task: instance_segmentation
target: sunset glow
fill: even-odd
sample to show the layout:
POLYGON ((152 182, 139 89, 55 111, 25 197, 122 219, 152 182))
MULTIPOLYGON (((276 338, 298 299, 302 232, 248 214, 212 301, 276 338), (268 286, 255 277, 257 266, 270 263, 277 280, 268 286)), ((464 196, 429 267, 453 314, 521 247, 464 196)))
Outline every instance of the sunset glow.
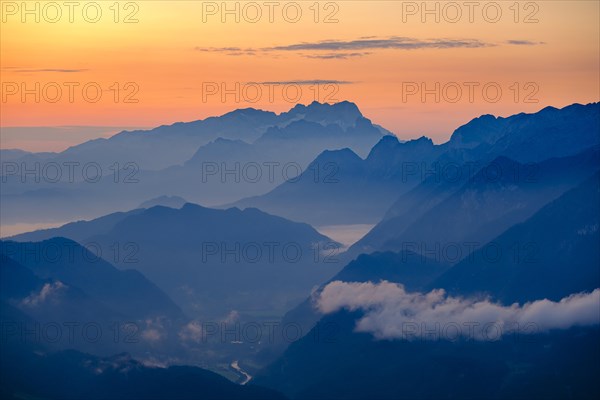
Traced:
MULTIPOLYGON (((102 13, 97 22, 92 23, 97 8, 81 3, 72 9, 73 22, 69 22, 69 9, 60 2, 26 2, 32 13, 26 15, 21 2, 3 1, 1 37, 2 127, 61 126, 105 126, 146 127, 200 119, 247 106, 281 112, 297 103, 349 101, 357 102, 367 117, 405 139, 425 134, 438 142, 448 139, 452 129, 480 114, 508 115, 522 111, 533 112, 549 105, 560 107, 575 102, 599 101, 598 50, 600 44, 598 27, 599 5, 597 1, 496 3, 484 2, 470 8, 460 3, 428 2, 423 10, 420 2, 368 1, 309 2, 241 2, 147 1, 128 2, 96 1, 102 13), (95 103, 98 86, 104 91, 95 103), (23 95, 22 88, 39 93, 23 95), (297 22, 292 22, 298 10, 302 10, 297 22), (53 23, 58 8, 63 14, 53 23), (421 88, 431 91, 422 98, 421 88), (69 86, 74 96, 69 100, 69 86)), ((28 146, 12 140, 2 148, 28 146)))

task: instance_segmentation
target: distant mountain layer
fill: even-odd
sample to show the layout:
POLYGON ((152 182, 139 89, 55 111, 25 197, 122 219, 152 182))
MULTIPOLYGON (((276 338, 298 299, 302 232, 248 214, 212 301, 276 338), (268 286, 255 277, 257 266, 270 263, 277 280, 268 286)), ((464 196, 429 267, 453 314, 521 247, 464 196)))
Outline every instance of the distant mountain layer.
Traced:
POLYGON ((436 146, 427 137, 402 143, 392 136, 382 136, 382 130, 363 117, 355 104, 342 102, 331 105, 315 103, 306 106, 297 106, 280 115, 251 109, 237 110, 223 116, 190 123, 180 123, 147 131, 123 132, 111 138, 88 142, 49 158, 27 155, 14 162, 77 163, 75 183, 67 182, 68 172, 65 168, 59 182, 22 182, 20 174, 7 174, 3 187, 1 216, 4 223, 55 221, 94 217, 119 210, 136 208, 143 201, 168 194, 182 197, 190 201, 213 206, 226 204, 242 207, 254 207, 295 220, 320 225, 366 223, 377 223, 397 199, 432 174, 444 174, 469 162, 483 166, 501 156, 523 163, 540 162, 546 159, 571 156, 600 143, 600 103, 584 105, 576 104, 560 109, 548 107, 534 114, 519 114, 505 118, 487 115, 475 119, 457 129, 448 142, 436 146), (98 181, 86 182, 82 172, 91 163, 93 168, 86 172, 95 176, 99 164, 104 177, 98 181))
POLYGON ((138 207, 142 202, 168 194, 184 198, 190 201, 213 206, 232 202, 244 197, 266 193, 290 177, 299 175, 323 150, 349 148, 365 157, 384 134, 390 134, 363 116, 355 104, 348 102, 325 104, 314 102, 308 106, 298 105, 281 114, 252 109, 236 110, 222 116, 208 118, 204 120, 163 126, 147 131, 124 131, 110 138, 92 140, 70 148, 58 154, 3 152, 10 160, 10 167, 4 168, 1 217, 4 223, 61 221, 94 217, 116 211, 138 207), (25 170, 38 172, 37 176, 23 176, 25 170))
POLYGON ((397 201, 425 180, 441 182, 438 189, 447 195, 451 193, 481 168, 499 159, 510 159, 520 164, 539 163, 548 159, 574 156, 600 144, 600 102, 586 105, 575 104, 562 109, 546 108, 534 114, 520 114, 505 118, 486 116, 480 117, 457 129, 448 142, 436 146, 427 137, 402 143, 393 137, 383 137, 364 160, 348 149, 323 153, 317 157, 300 178, 284 183, 267 194, 243 199, 233 204, 240 207, 256 207, 285 217, 318 225, 364 223, 377 223, 383 216, 397 215, 409 209, 386 212, 397 201), (321 175, 315 175, 314 170, 320 170, 321 175))
POLYGON ((149 209, 109 215, 92 221, 68 224, 63 227, 19 235, 11 239, 20 241, 39 240, 57 236, 68 237, 80 243, 95 246, 105 254, 114 255, 115 246, 121 251, 114 261, 119 268, 135 267, 164 290, 192 316, 222 316, 234 310, 241 312, 267 312, 273 315, 281 314, 304 298, 311 288, 332 276, 342 267, 334 258, 339 244, 320 234, 307 224, 293 222, 253 209, 240 210, 235 208, 224 210, 211 209, 188 203, 179 209, 157 206, 149 209))
POLYGON ((173 208, 181 208, 188 201, 178 196, 164 196, 164 195, 146 201, 140 204, 139 208, 150 208, 156 206, 163 206, 173 208))
POLYGON ((386 136, 373 148, 366 159, 362 159, 350 149, 346 149, 324 152, 310 164, 301 176, 284 183, 265 195, 243 199, 232 204, 239 207, 256 207, 295 220, 308 222, 317 225, 361 223, 372 223, 378 221, 383 213, 398 196, 412 188, 421 181, 421 174, 417 169, 422 165, 429 165, 435 158, 438 153, 435 146, 431 140, 424 138, 402 143, 392 136, 386 136))
MULTIPOLYGON (((358 120, 365 120, 355 104, 345 101, 334 104, 325 104, 314 102, 307 106, 299 104, 288 111, 280 114, 251 108, 235 110, 220 116, 189 122, 180 122, 169 125, 165 125, 149 130, 123 131, 111 137, 92 140, 72 147, 58 154, 46 153, 49 157, 46 161, 63 162, 95 162, 107 167, 115 163, 135 162, 141 169, 158 170, 182 163, 192 157, 198 148, 219 138, 231 140, 239 140, 249 143, 256 141, 271 129, 282 129, 291 124, 301 121, 325 127, 334 126, 341 131, 354 128, 358 120)), ((28 156, 13 151, 9 154, 15 158, 19 155, 28 156)), ((382 129, 376 128, 377 136, 382 136, 382 129)))
MULTIPOLYGON (((270 190, 287 179, 292 178, 305 171, 309 163, 325 150, 332 149, 350 148, 365 156, 381 137, 381 132, 366 118, 359 115, 351 126, 333 124, 327 125, 304 119, 295 120, 287 125, 269 127, 262 136, 253 142, 224 138, 218 138, 202 146, 188 159, 182 160, 181 164, 159 171, 141 171, 139 178, 141 183, 133 187, 132 195, 143 193, 148 197, 170 192, 199 203, 213 205, 233 201, 245 196, 262 194, 270 190)), ((335 114, 335 108, 330 111, 335 114)))

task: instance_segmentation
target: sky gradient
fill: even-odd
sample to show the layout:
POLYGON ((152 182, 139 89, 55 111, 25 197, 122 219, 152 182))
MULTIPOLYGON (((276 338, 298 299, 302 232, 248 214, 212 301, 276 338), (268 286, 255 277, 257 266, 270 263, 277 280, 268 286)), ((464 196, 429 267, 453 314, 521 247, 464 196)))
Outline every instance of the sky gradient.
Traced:
MULTIPOLYGON (((427 7, 437 13, 424 14, 420 2, 368 1, 306 2, 274 2, 272 10, 263 3, 237 2, 237 12, 223 15, 222 2, 165 1, 119 2, 118 16, 112 1, 99 1, 102 17, 95 18, 95 9, 88 7, 83 14, 84 1, 73 10, 71 23, 67 7, 62 7, 60 19, 53 8, 40 1, 39 14, 24 14, 20 2, 2 2, 1 53, 2 109, 0 127, 51 127, 64 126, 149 127, 219 115, 236 108, 252 107, 281 112, 300 102, 353 100, 366 116, 404 139, 425 135, 441 143, 458 126, 479 115, 488 113, 505 116, 523 111, 531 113, 549 105, 560 107, 576 102, 583 103, 599 101, 599 3, 595 1, 548 1, 526 2, 495 2, 501 9, 481 1, 471 10, 461 3, 427 2, 427 7), (23 97, 23 87, 33 92, 23 97), (422 98, 423 87, 431 92, 422 98), (230 91, 223 99, 223 87, 230 91)), ((89 139, 89 129, 79 137, 73 134, 46 142, 39 132, 22 130, 19 137, 7 129, 0 147, 55 151, 89 139)), ((230 10, 235 10, 236 2, 226 3, 230 10)))

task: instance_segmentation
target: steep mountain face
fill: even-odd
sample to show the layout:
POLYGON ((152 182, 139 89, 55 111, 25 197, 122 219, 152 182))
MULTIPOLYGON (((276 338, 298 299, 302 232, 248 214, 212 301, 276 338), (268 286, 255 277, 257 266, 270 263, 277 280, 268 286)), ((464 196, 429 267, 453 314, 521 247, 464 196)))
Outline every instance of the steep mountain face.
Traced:
POLYGON ((359 254, 372 252, 386 249, 386 246, 391 239, 396 238, 428 211, 448 198, 467 182, 476 172, 477 166, 472 164, 462 164, 446 171, 440 170, 436 173, 426 176, 423 181, 414 188, 399 197, 386 212, 382 220, 375 225, 366 235, 350 247, 342 257, 349 260, 359 254))
POLYGON ((570 294, 582 291, 590 291, 600 286, 600 247, 600 173, 596 172, 592 177, 545 206, 527 220, 510 228, 483 247, 453 267, 432 283, 429 287, 444 288, 451 293, 463 295, 486 293, 505 303, 530 301, 534 299, 545 298, 557 300, 570 294))
POLYGON ((537 162, 553 157, 563 157, 576 154, 591 146, 600 144, 600 102, 586 105, 576 104, 559 109, 552 107, 547 107, 535 114, 521 114, 514 116, 505 129, 506 133, 490 148, 489 153, 503 155, 514 159, 520 162, 537 162))
POLYGON ((346 257, 353 257, 360 253, 381 250, 410 250, 443 257, 446 251, 452 253, 445 256, 457 262, 476 248, 481 246, 511 226, 525 220, 547 203, 587 178, 600 168, 600 148, 594 147, 575 156, 551 159, 535 164, 522 164, 504 157, 499 157, 470 176, 471 165, 463 165, 457 174, 440 182, 436 177, 432 177, 398 199, 388 211, 387 216, 363 238, 349 249, 346 257))
MULTIPOLYGON (((71 225, 45 231, 44 236, 61 236, 76 232, 76 240, 114 256, 115 249, 120 251, 119 256, 112 260, 120 268, 135 267, 164 290, 191 316, 221 317, 234 310, 241 313, 267 312, 271 315, 281 314, 304 298, 311 288, 335 274, 341 266, 330 256, 339 245, 305 224, 292 222, 254 209, 238 209, 218 210, 187 204, 180 209, 156 207, 113 217, 114 226, 96 231, 99 221, 80 222, 75 232, 71 225)), ((23 234, 13 239, 28 240, 29 234, 23 234)), ((34 231, 31 236, 40 237, 34 231)))
POLYGON ((512 117, 507 118, 497 117, 487 114, 473 119, 466 124, 456 129, 453 133, 446 146, 453 148, 472 149, 482 145, 492 145, 501 137, 506 133, 506 126, 512 117))
POLYGON ((384 137, 374 146, 366 159, 367 166, 372 170, 382 175, 397 174, 402 174, 406 178, 412 175, 416 175, 420 177, 426 170, 421 170, 423 162, 426 165, 434 160, 440 154, 430 138, 425 137, 421 137, 417 139, 401 142, 394 136, 388 136, 384 137))
POLYGON ((537 162, 550 158, 571 156, 600 143, 600 136, 598 132, 600 128, 600 103, 591 103, 586 105, 575 104, 559 109, 552 107, 547 107, 536 113, 530 114, 521 113, 506 118, 487 115, 482 116, 455 130, 449 141, 442 146, 447 150, 451 149, 456 152, 447 154, 456 157, 460 154, 464 158, 471 160, 490 160, 499 156, 504 156, 522 163, 537 162))

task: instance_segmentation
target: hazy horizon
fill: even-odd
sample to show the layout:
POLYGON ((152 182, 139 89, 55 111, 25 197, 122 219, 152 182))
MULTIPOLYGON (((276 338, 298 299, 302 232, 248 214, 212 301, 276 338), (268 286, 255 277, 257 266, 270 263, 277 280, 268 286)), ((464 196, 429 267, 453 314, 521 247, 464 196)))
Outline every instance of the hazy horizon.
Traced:
MULTIPOLYGON (((170 125, 181 122, 191 122, 211 117, 216 117, 241 108, 230 109, 222 114, 205 116, 207 117, 185 121, 175 121, 165 122, 155 126, 124 127, 104 126, 12 126, 0 127, 2 134, 2 141, 0 141, 0 149, 7 150, 22 150, 30 152, 60 152, 89 140, 104 138, 105 139, 123 131, 144 130, 150 130, 159 126, 170 125), (102 134, 97 136, 98 132, 102 134)), ((442 133, 429 132, 411 133, 394 132, 377 121, 372 121, 393 133, 399 140, 412 140, 423 136, 431 138, 436 145, 447 142, 454 130, 470 121, 484 114, 479 114, 468 118, 449 130, 447 129, 442 133)), ((546 107, 562 108, 577 102, 557 106, 553 104, 539 105, 530 112, 534 113, 546 107)), ((277 111, 269 108, 249 107, 263 111, 274 112, 278 113, 288 111, 288 109, 277 111)), ((496 117, 501 117, 505 118, 513 114, 509 113, 500 115, 491 113, 496 117)), ((367 109, 363 109, 357 104, 368 119, 367 109)), ((600 101, 600 96, 597 100, 592 102, 600 101)), ((425 118, 421 123, 425 124, 425 118)))

